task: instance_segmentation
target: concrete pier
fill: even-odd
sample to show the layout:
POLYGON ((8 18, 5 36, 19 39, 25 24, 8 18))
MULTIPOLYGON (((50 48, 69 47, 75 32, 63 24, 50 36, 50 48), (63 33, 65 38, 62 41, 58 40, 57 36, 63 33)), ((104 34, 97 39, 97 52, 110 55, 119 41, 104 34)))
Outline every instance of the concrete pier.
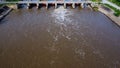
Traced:
POLYGON ((39 6, 39 3, 35 4, 37 5, 36 7, 38 10, 39 6))
POLYGON ((46 9, 48 9, 48 3, 46 3, 46 9))
POLYGON ((66 3, 64 3, 64 8, 66 8, 66 3))
POLYGON ((57 3, 55 3, 55 10, 57 7, 57 3))
POLYGON ((84 8, 84 3, 81 3, 81 7, 84 8))
POLYGON ((27 9, 29 9, 30 5, 31 4, 27 3, 27 9))
POLYGON ((72 3, 72 7, 75 8, 75 3, 72 3))

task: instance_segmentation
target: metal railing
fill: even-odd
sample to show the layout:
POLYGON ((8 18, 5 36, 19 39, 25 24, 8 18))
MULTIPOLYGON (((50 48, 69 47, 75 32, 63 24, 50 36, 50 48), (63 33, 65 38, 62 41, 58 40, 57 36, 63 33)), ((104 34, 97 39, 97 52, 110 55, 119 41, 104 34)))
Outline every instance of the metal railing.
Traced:
POLYGON ((67 3, 92 3, 92 1, 88 1, 76 0, 66 0, 58 1, 56 0, 52 1, 54 0, 50 1, 38 1, 40 0, 33 1, 29 0, 21 1, 11 1, 11 2, 3 0, 0 0, 0 4, 5 3, 47 3, 45 2, 50 3, 64 3, 62 2, 67 3))

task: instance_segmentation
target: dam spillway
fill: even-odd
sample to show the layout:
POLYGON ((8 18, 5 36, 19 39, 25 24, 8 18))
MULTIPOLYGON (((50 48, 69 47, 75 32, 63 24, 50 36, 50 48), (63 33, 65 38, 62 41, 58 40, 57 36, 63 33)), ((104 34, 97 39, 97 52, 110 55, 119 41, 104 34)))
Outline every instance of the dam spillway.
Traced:
POLYGON ((16 4, 17 8, 19 8, 19 5, 22 4, 26 4, 28 9, 30 6, 30 4, 36 4, 37 8, 39 8, 41 4, 42 6, 43 4, 47 6, 45 7, 48 8, 49 4, 54 4, 54 5, 56 9, 58 4, 63 4, 65 9, 67 4, 72 4, 72 7, 75 8, 76 6, 76 4, 80 4, 80 6, 84 7, 85 4, 91 4, 89 5, 93 4, 97 4, 97 2, 87 1, 82 0, 84 1, 81 0, 64 0, 56 1, 58 0, 53 1, 55 0, 51 1, 52 0, 48 1, 20 1, 16 2, 12 1, 14 2, 10 1, 12 2, 1 1, 0 4, 10 4, 8 3, 12 4, 16 4))

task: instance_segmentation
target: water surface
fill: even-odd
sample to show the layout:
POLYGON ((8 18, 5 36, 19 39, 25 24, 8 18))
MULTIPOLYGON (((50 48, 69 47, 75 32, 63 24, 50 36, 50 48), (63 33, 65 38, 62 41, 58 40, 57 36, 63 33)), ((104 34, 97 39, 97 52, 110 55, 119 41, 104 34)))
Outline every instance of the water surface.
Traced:
POLYGON ((116 25, 109 19, 103 14, 99 12, 95 12, 90 10, 86 8, 81 10, 77 9, 65 9, 62 7, 60 7, 56 9, 51 8, 47 10, 43 8, 39 10, 35 8, 29 9, 30 10, 25 9, 21 9, 12 11, 1 23, 0 26, 0 68, 120 68, 120 28, 116 25))

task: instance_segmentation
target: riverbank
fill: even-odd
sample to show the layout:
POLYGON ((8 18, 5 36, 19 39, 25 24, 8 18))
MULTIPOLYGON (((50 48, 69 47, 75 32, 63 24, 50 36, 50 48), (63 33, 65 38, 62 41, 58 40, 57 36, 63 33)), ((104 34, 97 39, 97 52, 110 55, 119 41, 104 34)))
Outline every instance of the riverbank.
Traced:
POLYGON ((116 22, 114 23, 120 26, 120 17, 118 17, 114 16, 112 11, 107 10, 102 7, 104 6, 99 6, 99 9, 98 10, 103 13, 113 21, 116 22))
POLYGON ((0 9, 0 21, 6 17, 12 10, 13 9, 7 6, 2 6, 0 9))

